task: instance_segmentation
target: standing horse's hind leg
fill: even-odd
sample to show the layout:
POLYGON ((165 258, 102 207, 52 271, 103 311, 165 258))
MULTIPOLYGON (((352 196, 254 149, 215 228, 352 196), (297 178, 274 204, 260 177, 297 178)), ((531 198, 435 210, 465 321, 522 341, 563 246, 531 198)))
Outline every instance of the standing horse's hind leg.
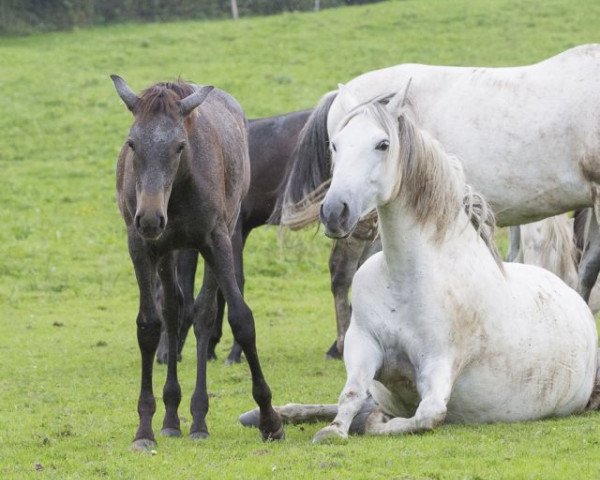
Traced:
POLYGON ((336 340, 326 354, 326 358, 333 359, 338 359, 342 358, 344 342, 344 337, 349 325, 351 316, 351 306, 349 298, 349 292, 353 277, 358 267, 360 259, 365 249, 365 241, 350 237, 348 239, 335 241, 333 245, 329 260, 329 266, 331 281, 331 290, 334 297, 335 310, 337 329, 337 336, 336 340))
POLYGON ((579 280, 577 290, 587 303, 588 303, 591 291, 595 284, 600 270, 600 231, 596 217, 594 214, 588 216, 587 238, 585 240, 584 249, 579 267, 579 280))
POLYGON ((208 429, 206 423, 206 416, 209 405, 206 378, 206 371, 208 346, 213 330, 213 325, 217 311, 216 300, 218 285, 213 272, 209 265, 205 261, 203 283, 195 305, 194 328, 197 344, 197 369, 196 384, 191 403, 191 412, 193 419, 189 437, 196 439, 203 439, 208 437, 208 429))
POLYGON ((271 392, 262 372, 256 347, 255 325, 252 313, 242 296, 235 279, 231 241, 224 227, 222 231, 215 231, 212 236, 212 248, 204 255, 214 271, 228 306, 228 319, 232 329, 235 340, 240 344, 247 359, 251 373, 253 386, 252 390, 253 396, 260 409, 260 429, 264 440, 282 439, 284 437, 283 426, 280 418, 273 408, 271 402, 271 392))
POLYGON ((177 410, 181 400, 181 390, 177 375, 177 367, 179 342, 178 338, 180 313, 183 309, 184 303, 183 296, 178 283, 176 273, 176 255, 172 253, 164 256, 159 263, 158 270, 163 288, 164 295, 163 306, 163 317, 166 327, 168 344, 167 363, 167 376, 163 391, 163 400, 166 410, 161 433, 166 436, 181 436, 180 423, 177 410))

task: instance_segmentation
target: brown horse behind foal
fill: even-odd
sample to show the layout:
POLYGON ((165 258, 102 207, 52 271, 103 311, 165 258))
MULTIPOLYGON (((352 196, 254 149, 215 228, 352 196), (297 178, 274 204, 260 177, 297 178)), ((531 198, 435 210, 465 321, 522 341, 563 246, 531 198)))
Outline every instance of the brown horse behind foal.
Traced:
POLYGON ((242 296, 235 277, 232 255, 231 237, 249 181, 249 165, 246 120, 242 109, 235 99, 221 90, 181 82, 155 84, 137 96, 120 77, 112 75, 112 79, 119 95, 135 118, 128 137, 120 152, 117 171, 117 192, 119 207, 127 227, 129 249, 140 291, 140 302, 137 320, 137 336, 142 359, 141 390, 138 403, 139 425, 133 444, 135 449, 148 449, 156 444, 152 427, 152 418, 156 408, 152 385, 153 358, 160 338, 161 315, 155 302, 157 274, 165 288, 162 312, 167 331, 169 347, 167 377, 162 396, 166 411, 161 434, 168 436, 181 436, 178 408, 182 393, 177 377, 177 359, 179 318, 182 313, 182 294, 176 275, 176 256, 179 249, 198 250, 205 260, 203 285, 195 303, 194 332, 197 339, 197 380, 191 403, 192 423, 189 436, 196 439, 209 437, 205 419, 208 408, 206 381, 207 347, 217 309, 217 290, 222 291, 228 306, 228 318, 235 338, 244 351, 251 371, 254 397, 261 411, 261 431, 264 439, 283 439, 282 422, 271 406, 271 393, 262 373, 256 348, 253 315, 242 296))

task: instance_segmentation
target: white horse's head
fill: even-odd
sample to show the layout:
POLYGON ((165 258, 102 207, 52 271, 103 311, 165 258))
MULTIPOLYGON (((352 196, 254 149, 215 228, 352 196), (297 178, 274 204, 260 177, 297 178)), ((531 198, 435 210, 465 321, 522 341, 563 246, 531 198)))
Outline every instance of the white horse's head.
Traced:
POLYGON ((332 159, 332 178, 330 187, 321 205, 320 217, 328 236, 335 238, 344 238, 351 233, 361 217, 380 205, 390 201, 396 194, 400 172, 398 162, 399 142, 397 117, 404 99, 402 94, 391 95, 361 104, 346 87, 340 84, 338 95, 340 101, 347 114, 332 137, 330 143, 332 159))

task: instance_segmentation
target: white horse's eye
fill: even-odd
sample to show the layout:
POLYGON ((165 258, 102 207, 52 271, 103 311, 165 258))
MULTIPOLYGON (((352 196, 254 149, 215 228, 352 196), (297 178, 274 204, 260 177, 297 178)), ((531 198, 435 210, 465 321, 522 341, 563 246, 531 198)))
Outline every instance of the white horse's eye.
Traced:
POLYGON ((389 147, 389 141, 387 140, 383 140, 377 144, 375 148, 377 150, 383 151, 387 151, 389 147))
POLYGON ((334 152, 336 151, 336 147, 334 143, 332 141, 331 143, 331 147, 334 152))

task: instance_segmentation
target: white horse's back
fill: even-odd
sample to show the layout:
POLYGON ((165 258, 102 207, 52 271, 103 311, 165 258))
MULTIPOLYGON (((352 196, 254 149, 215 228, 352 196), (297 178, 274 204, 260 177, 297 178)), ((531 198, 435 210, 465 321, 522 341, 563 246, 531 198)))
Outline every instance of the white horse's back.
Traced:
MULTIPOLYGON (((495 68, 454 67, 405 64, 365 73, 348 82, 346 86, 359 100, 366 101, 380 95, 403 90, 411 78, 409 96, 415 105, 422 127, 443 144, 447 152, 457 155, 463 163, 467 182, 480 191, 493 207, 499 225, 513 225, 525 223, 592 204, 589 184, 600 180, 600 138, 598 134, 598 117, 600 113, 600 45, 584 45, 567 51, 539 63, 527 66, 495 68)), ((336 99, 329 110, 328 123, 329 136, 334 134, 345 111, 341 102, 336 99)))

